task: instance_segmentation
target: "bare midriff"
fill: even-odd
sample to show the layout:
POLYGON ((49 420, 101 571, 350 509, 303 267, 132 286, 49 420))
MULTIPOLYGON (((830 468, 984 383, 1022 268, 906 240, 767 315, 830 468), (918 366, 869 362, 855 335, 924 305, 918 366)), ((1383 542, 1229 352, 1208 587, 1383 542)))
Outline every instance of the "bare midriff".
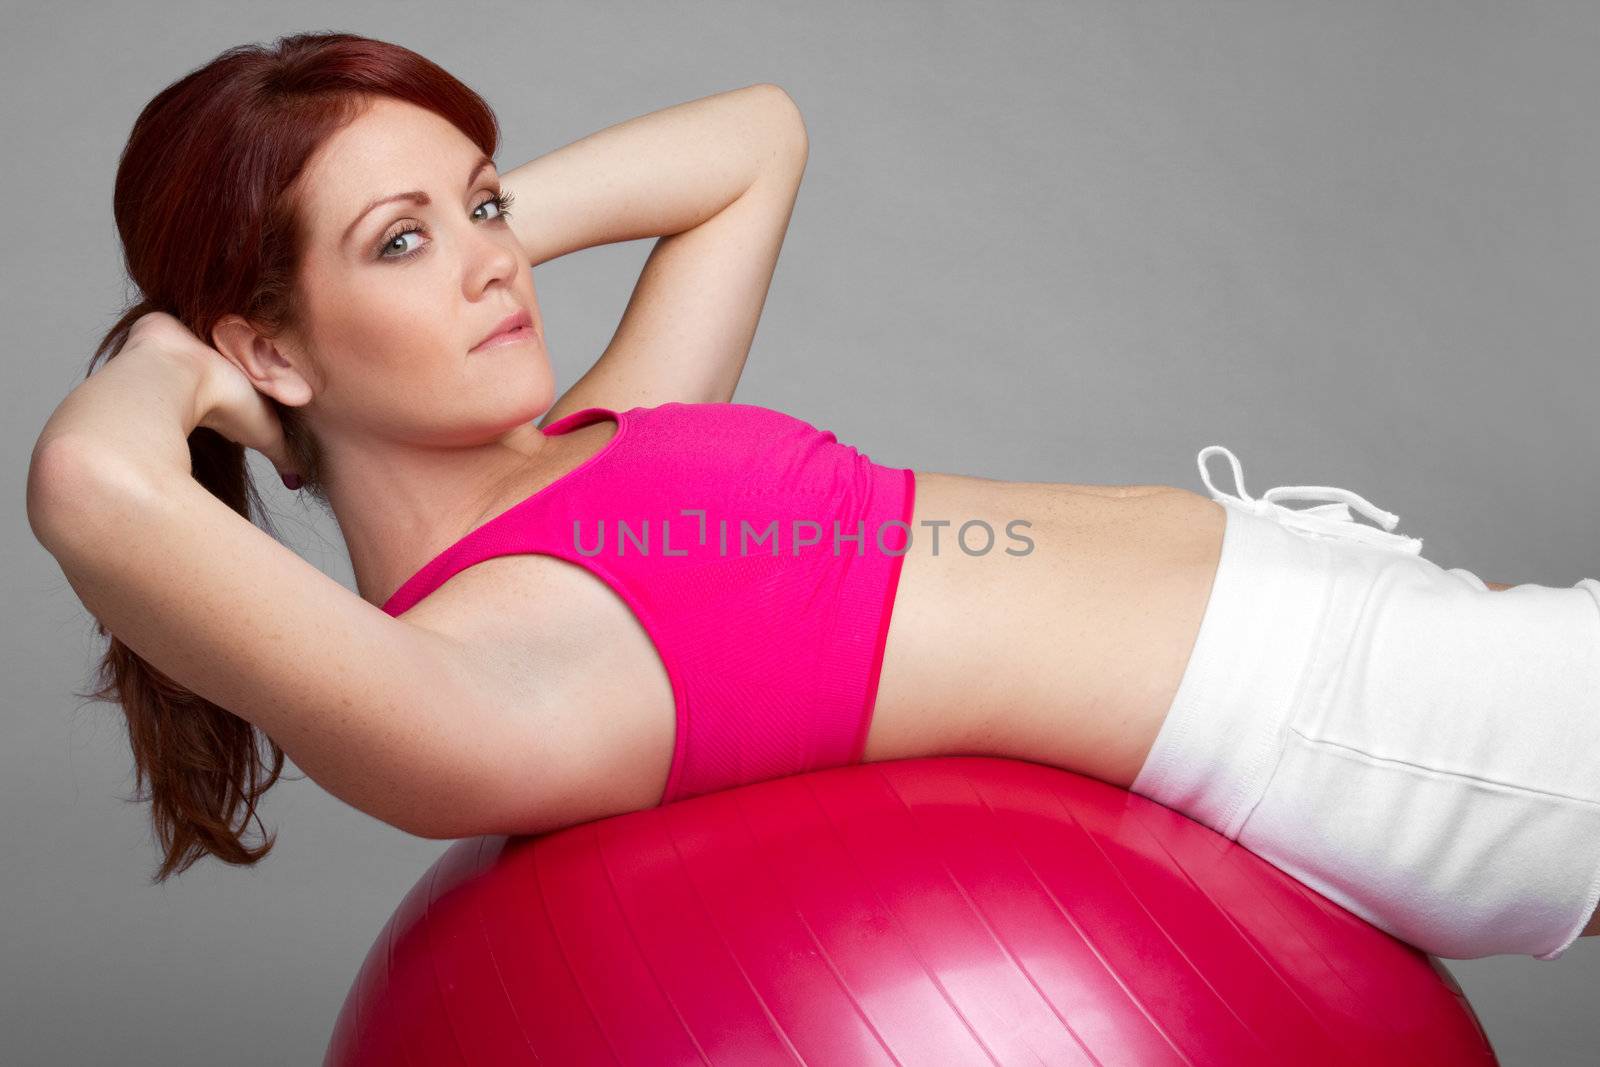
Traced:
POLYGON ((874 761, 949 754, 992 755, 1023 759, 1068 769, 1125 787, 1134 780, 1171 705, 1192 651, 1220 556, 1226 512, 1214 500, 1175 487, 1013 482, 918 471, 911 546, 903 562, 864 759, 874 761), (996 534, 991 548, 981 526, 970 526, 964 551, 956 531, 978 519, 996 534))

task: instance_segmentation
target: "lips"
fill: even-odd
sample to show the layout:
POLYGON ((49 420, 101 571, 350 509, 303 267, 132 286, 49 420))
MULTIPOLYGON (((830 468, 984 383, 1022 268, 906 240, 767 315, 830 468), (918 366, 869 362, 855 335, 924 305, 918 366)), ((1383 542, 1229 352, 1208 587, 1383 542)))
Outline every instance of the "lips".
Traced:
POLYGON ((487 347, 497 342, 511 342, 532 334, 532 322, 531 315, 526 309, 521 309, 504 319, 494 327, 492 331, 473 347, 472 352, 487 347))

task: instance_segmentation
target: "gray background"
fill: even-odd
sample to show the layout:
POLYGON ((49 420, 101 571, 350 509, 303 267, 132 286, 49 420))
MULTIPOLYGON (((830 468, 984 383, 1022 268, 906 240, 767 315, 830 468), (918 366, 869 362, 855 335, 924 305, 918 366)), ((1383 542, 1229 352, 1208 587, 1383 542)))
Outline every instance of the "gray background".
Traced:
MULTIPOLYGON (((144 807, 121 803, 133 780, 119 711, 73 700, 99 648, 86 613, 26 525, 26 456, 46 416, 73 385, 124 293, 109 197, 118 154, 138 110, 158 89, 228 46, 305 29, 346 29, 415 47, 484 94, 504 124, 503 169, 633 115, 760 80, 785 86, 809 123, 810 167, 738 398, 813 420, 884 464, 1022 480, 1199 484, 1194 453, 1217 442, 1239 453, 1251 493, 1291 482, 1346 486, 1402 516, 1401 530, 1426 538, 1428 558, 1496 580, 1565 584, 1600 573, 1594 409, 1600 166, 1600 8, 1590 4, 1324 3, 818 4, 803 4, 216 4, 6 6, 0 44, 6 222, 0 256, 8 377, 3 393, 4 731, 0 751, 0 1059, 17 1064, 309 1063, 318 1060, 347 987, 387 914, 446 843, 411 838, 335 801, 307 779, 278 784, 263 810, 280 843, 256 870, 204 863, 162 888, 144 884, 156 857, 144 807)), ((1600 944, 1586 939, 1553 964, 1520 957, 1449 962, 1508 1064, 1592 1063, 1600 944)), ((651 243, 634 241, 543 265, 536 276, 560 384, 570 384, 607 343, 651 243)), ((285 533, 304 556, 351 585, 337 529, 282 488, 254 456, 285 533)))

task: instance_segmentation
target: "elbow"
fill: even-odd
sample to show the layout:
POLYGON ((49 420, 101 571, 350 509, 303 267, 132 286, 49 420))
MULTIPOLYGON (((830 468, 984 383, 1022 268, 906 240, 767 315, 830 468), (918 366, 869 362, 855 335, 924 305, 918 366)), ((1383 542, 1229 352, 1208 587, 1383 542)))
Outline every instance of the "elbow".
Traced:
POLYGON ((91 479, 94 463, 71 438, 57 437, 36 442, 30 460, 26 484, 26 515, 35 538, 54 555, 60 555, 59 548, 76 532, 81 532, 89 517, 85 512, 93 495, 91 479))
POLYGON ((465 827, 460 819, 447 817, 447 813, 431 812, 424 814, 409 813, 402 817, 382 820, 403 832, 415 837, 429 840, 448 841, 477 835, 465 827))
POLYGON ((459 793, 454 793, 436 802, 430 803, 425 811, 410 811, 390 824, 413 836, 429 840, 448 841, 502 833, 512 837, 517 832, 501 829, 495 816, 459 793))
POLYGON ((390 825, 412 836, 429 840, 448 841, 477 835, 481 828, 481 822, 470 817, 470 813, 462 811, 459 804, 447 801, 431 800, 419 806, 419 799, 413 795, 403 812, 390 812, 378 818, 390 825))
POLYGON ((30 528, 40 544, 66 568, 99 558, 126 533, 125 518, 131 508, 145 508, 154 498, 154 487, 117 455, 98 444, 62 437, 35 446, 27 474, 26 510, 30 528))
POLYGON ((26 513, 32 532, 38 541, 48 547, 56 523, 55 518, 58 503, 62 495, 61 486, 66 477, 68 461, 64 448, 59 441, 47 444, 42 437, 35 445, 31 455, 26 482, 26 513))
POLYGON ((806 126, 800 109, 789 93, 781 87, 773 83, 761 83, 750 88, 763 93, 770 102, 775 114, 774 127, 783 134, 782 142, 789 151, 792 158, 803 167, 809 153, 809 141, 806 126))

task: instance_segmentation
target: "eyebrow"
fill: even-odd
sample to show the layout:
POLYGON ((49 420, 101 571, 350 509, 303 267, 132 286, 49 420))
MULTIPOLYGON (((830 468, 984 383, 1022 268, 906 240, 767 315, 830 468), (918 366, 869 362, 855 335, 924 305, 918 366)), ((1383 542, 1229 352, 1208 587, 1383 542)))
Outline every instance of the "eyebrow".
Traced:
MULTIPOLYGON (((424 190, 412 190, 378 198, 368 203, 346 228, 340 240, 341 247, 345 246, 360 222, 371 212, 384 204, 404 200, 413 202, 425 206, 431 203, 431 199, 424 190)), ((465 184, 470 186, 482 171, 493 166, 493 161, 488 155, 481 155, 475 163, 465 184)))

